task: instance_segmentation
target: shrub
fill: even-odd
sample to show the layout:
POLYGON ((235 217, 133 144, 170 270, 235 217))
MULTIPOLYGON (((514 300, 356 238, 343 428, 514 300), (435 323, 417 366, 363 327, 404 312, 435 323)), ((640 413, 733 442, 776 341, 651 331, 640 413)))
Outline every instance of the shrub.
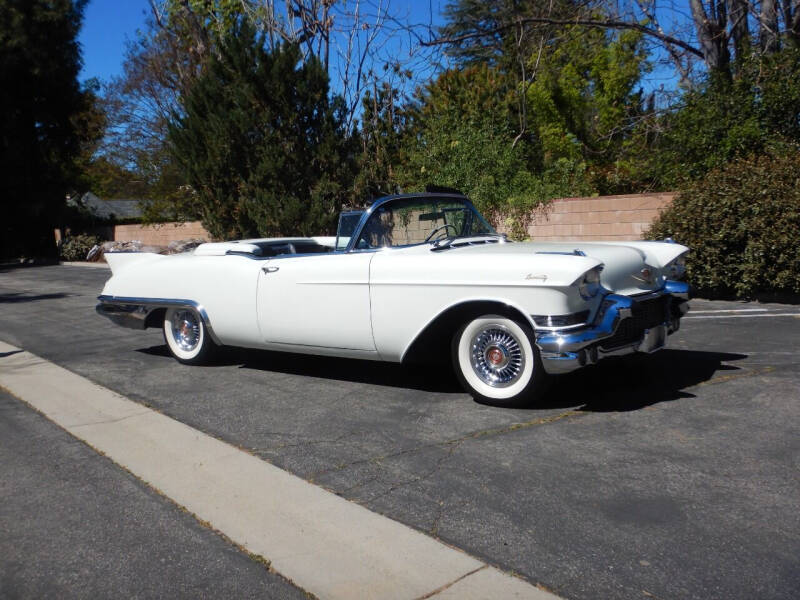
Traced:
POLYGON ((800 87, 797 83, 800 72, 800 49, 787 45, 781 51, 773 53, 751 53, 737 63, 737 74, 733 79, 720 74, 710 75, 707 80, 684 94, 675 109, 667 111, 656 126, 643 127, 640 132, 653 140, 641 139, 631 145, 633 166, 641 168, 644 162, 662 189, 672 188, 684 179, 698 179, 713 169, 722 167, 730 161, 754 154, 768 153, 771 145, 780 140, 800 144, 800 87), (650 151, 643 155, 636 153, 643 142, 650 151))
POLYGON ((73 236, 67 237, 64 241, 60 249, 60 259, 66 261, 86 261, 88 252, 96 245, 102 244, 102 240, 97 236, 85 234, 80 234, 73 236))
POLYGON ((712 171, 704 179, 693 182, 680 192, 672 204, 653 225, 646 236, 652 239, 670 237, 691 248, 687 269, 689 279, 702 293, 714 296, 732 296, 747 298, 767 294, 800 294, 800 151, 795 147, 784 147, 769 154, 738 159, 712 171))

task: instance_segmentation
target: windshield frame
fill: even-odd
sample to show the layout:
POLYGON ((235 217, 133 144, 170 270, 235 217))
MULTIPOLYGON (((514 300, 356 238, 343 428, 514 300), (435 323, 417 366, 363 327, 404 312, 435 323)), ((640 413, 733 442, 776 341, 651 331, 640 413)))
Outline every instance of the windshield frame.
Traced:
POLYGON ((468 198, 460 194, 438 193, 421 193, 417 194, 407 194, 388 196, 378 199, 365 211, 357 225, 352 236, 344 252, 367 252, 381 250, 385 248, 404 248, 426 244, 433 244, 433 240, 401 245, 387 246, 380 248, 369 248, 359 249, 355 247, 367 223, 374 212, 380 207, 392 202, 418 199, 422 200, 429 199, 438 199, 462 202, 473 214, 473 218, 477 217, 493 232, 479 235, 495 236, 502 237, 482 214, 477 209, 468 198))

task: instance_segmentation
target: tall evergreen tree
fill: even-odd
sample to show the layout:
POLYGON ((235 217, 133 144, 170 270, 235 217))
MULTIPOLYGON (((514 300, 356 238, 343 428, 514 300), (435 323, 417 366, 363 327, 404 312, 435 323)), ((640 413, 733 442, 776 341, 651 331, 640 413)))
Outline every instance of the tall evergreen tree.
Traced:
POLYGON ((87 96, 82 92, 77 79, 81 65, 80 48, 76 38, 80 28, 86 0, 0 0, 0 165, 0 192, 6 206, 0 224, 0 257, 54 254, 53 227, 57 225, 66 195, 79 175, 75 164, 81 149, 79 114, 86 110, 87 96))
POLYGON ((198 79, 184 103, 183 114, 177 115, 169 131, 171 147, 197 197, 204 224, 214 237, 225 238, 260 235, 307 235, 332 230, 339 209, 347 197, 353 181, 355 148, 345 129, 345 116, 341 99, 330 96, 328 77, 318 59, 312 57, 301 63, 299 48, 290 44, 269 53, 261 38, 245 23, 223 39, 218 56, 212 56, 203 75, 198 79))

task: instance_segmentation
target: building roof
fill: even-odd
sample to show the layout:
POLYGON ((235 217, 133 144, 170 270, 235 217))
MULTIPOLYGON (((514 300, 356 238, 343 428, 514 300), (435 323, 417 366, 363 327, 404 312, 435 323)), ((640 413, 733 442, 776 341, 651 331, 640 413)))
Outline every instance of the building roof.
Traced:
POLYGON ((104 200, 98 197, 91 192, 87 192, 78 198, 69 198, 68 204, 87 211, 99 218, 106 219, 114 218, 119 219, 138 218, 142 216, 142 210, 138 199, 114 199, 104 200))

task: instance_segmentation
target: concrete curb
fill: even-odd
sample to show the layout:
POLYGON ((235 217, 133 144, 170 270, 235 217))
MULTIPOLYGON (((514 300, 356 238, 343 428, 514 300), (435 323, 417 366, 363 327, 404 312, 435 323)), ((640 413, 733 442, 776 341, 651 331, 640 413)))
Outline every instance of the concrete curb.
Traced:
POLYGON ((58 263, 63 266, 83 267, 102 268, 109 268, 108 263, 104 262, 92 262, 70 261, 62 261, 58 263))
POLYGON ((319 598, 469 598, 508 598, 552 600, 558 597, 500 571, 459 550, 307 482, 241 450, 128 399, 56 365, 13 346, 0 342, 0 385, 72 434, 130 471, 253 554, 265 557, 276 571, 319 598))

